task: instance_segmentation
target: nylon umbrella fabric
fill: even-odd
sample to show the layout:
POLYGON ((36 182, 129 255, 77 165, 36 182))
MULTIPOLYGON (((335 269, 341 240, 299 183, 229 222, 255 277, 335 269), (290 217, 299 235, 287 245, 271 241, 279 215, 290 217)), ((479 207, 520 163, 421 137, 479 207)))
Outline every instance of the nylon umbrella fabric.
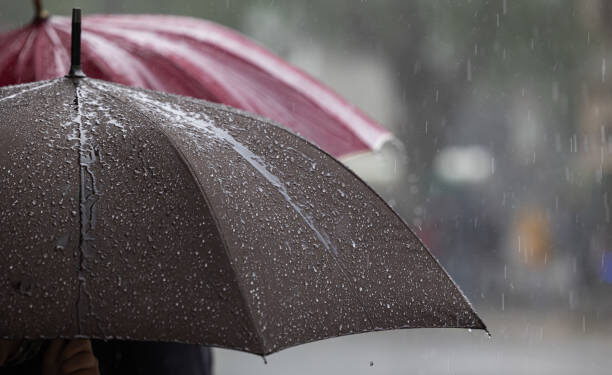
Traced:
MULTIPOLYGON (((133 86, 190 96, 229 105, 279 122, 313 142, 335 157, 344 158, 379 150, 383 144, 393 138, 390 132, 316 80, 237 32, 214 23, 185 17, 153 15, 94 15, 83 18, 83 53, 85 73, 91 77, 133 86)), ((0 35, 0 85, 17 84, 60 77, 66 74, 66 68, 69 64, 70 21, 67 17, 53 16, 46 19, 0 35)))
POLYGON ((290 346, 334 336, 388 329, 426 327, 484 328, 483 324, 454 283, 409 228, 363 181, 318 147, 271 122, 228 107, 199 100, 127 87, 92 79, 60 79, 0 88, 0 184, 4 187, 0 202, 0 291, 0 337, 83 337, 185 342, 237 349, 265 355, 290 346))

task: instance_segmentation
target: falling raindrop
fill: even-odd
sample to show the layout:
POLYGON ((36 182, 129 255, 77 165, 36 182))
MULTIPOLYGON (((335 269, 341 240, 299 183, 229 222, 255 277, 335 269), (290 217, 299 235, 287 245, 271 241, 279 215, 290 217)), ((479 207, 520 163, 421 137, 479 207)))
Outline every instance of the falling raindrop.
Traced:
POLYGON ((472 81, 472 68, 471 59, 467 59, 466 68, 467 81, 470 82, 472 81))
POLYGON ((606 222, 609 223, 610 223, 610 209, 608 199, 608 192, 604 192, 603 197, 603 201, 604 205, 606 222))

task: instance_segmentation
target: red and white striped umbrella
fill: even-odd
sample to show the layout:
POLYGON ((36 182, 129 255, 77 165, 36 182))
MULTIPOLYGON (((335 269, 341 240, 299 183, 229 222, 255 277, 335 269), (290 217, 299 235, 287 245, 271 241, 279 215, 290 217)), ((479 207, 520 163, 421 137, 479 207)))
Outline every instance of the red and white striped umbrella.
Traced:
MULTIPOLYGON (((88 76, 127 85, 174 93, 222 103, 275 120, 306 138, 337 158, 345 159, 352 156, 379 150, 385 142, 393 138, 390 132, 328 88, 308 75, 241 34, 212 22, 184 17, 152 15, 92 15, 83 18, 83 69, 88 76)), ((69 64, 70 30, 70 18, 52 15, 23 27, 0 35, 0 86, 56 78, 64 75, 69 64)))

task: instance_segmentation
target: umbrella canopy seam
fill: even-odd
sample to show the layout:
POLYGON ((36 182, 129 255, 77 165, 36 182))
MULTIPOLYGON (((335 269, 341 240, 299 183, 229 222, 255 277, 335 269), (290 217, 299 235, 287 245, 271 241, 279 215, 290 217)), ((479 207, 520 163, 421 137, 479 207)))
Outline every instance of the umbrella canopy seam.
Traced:
MULTIPOLYGON (((256 160, 251 159, 259 157, 255 155, 245 155, 238 149, 235 150, 246 160, 275 187, 279 194, 283 196, 288 203, 310 228, 321 243, 326 247, 328 256, 331 261, 338 266, 344 279, 350 284, 352 283, 348 273, 343 266, 341 262, 337 259, 338 251, 335 245, 331 242, 327 233, 319 231, 309 215, 303 212, 302 208, 289 196, 287 189, 277 176, 271 174, 264 165, 260 165, 256 160)), ((372 312, 368 310, 362 299, 357 292, 353 291, 351 293, 361 308, 373 331, 377 326, 374 321, 372 312)), ((183 160, 188 166, 196 181, 200 182, 188 161, 182 153, 177 145, 172 142, 174 149, 178 151, 183 160)), ((319 148, 306 139, 301 139, 307 144, 312 147, 319 148)), ((235 111, 230 107, 225 106, 220 110, 227 111, 235 111)), ((291 132, 282 126, 274 124, 279 128, 291 134, 291 132)), ((210 206, 212 215, 218 225, 212 208, 210 206)), ((144 111, 138 111, 142 114, 149 118, 144 111)), ((96 86, 95 80, 92 80, 93 85, 96 86)), ((206 194, 202 191, 202 195, 206 198, 206 194)), ((112 95, 109 90, 110 95, 116 98, 118 97, 112 95)), ((170 139, 166 133, 163 134, 170 139)), ((143 91, 149 91, 144 88, 143 91)), ((201 183, 197 186, 203 186, 201 183)), ((217 227, 220 232, 220 226, 217 227)))
POLYGON ((350 170, 315 145, 279 125, 223 105, 100 81, 69 78, 0 90, 0 184, 8 187, 0 200, 0 243, 7 262, 0 262, 0 285, 9 292, 0 294, 0 335, 7 337, 87 337, 184 342, 232 348, 264 355, 305 342, 355 333, 400 328, 445 327, 484 328, 484 324, 452 280, 404 221, 370 188, 350 170))
MULTIPOLYGON (((373 194, 384 206, 388 207, 393 214, 399 220, 410 230, 414 236, 418 238, 428 257, 432 259, 434 263, 445 275, 447 279, 451 281, 473 310, 473 307, 463 292, 436 258, 423 243, 412 228, 406 223, 404 219, 391 208, 384 199, 377 194, 373 188, 363 181, 363 179, 350 169, 345 167, 340 161, 324 150, 312 142, 289 129, 274 121, 259 115, 255 114, 220 103, 208 102, 209 107, 216 107, 221 110, 233 112, 240 115, 249 117, 264 121, 271 125, 275 126, 282 131, 297 137, 311 146, 328 156, 342 168, 347 170, 356 179, 362 182, 373 194)), ((191 97, 173 94, 162 93, 162 95, 172 95, 181 97, 184 100, 193 103, 197 103, 203 101, 191 97)), ((91 82, 99 82, 106 85, 107 83, 99 80, 91 79, 91 82)), ((370 323, 374 330, 376 326, 370 317, 370 323)), ((369 318, 371 314, 364 308, 364 312, 369 318)), ((480 322, 484 328, 488 332, 482 320, 480 322)), ((144 89, 137 89, 146 92, 152 90, 144 89)), ((333 261, 337 260, 332 256, 333 261)), ((124 88, 130 90, 127 86, 124 88)), ((119 87, 123 86, 114 84, 119 87)), ((355 297, 360 301, 358 296, 355 297)), ((347 279, 349 277, 344 275, 347 279)))
MULTIPOLYGON (((84 29, 83 51, 89 76, 129 85, 217 101, 274 119, 309 138, 338 157, 366 151, 376 152, 392 137, 389 131, 328 87, 249 38, 221 25, 193 18, 155 15, 134 16, 90 15, 84 29), (160 76, 168 78, 159 81, 160 76)), ((0 70, 0 82, 11 83, 59 77, 67 64, 65 52, 68 46, 69 18, 54 16, 0 36, 7 46, 0 54, 0 62, 5 68, 0 70), (13 41, 24 45, 18 51, 13 41)))
MULTIPOLYGON (((38 90, 56 83, 56 80, 53 80, 49 81, 35 82, 30 84, 28 84, 34 87, 29 87, 14 94, 1 98, 0 97, 0 102, 15 98, 19 96, 28 92, 38 90)), ((8 86, 5 88, 9 88, 12 86, 8 86)))
MULTIPOLYGON (((268 61, 262 61, 251 58, 248 54, 236 48, 226 50, 222 50, 208 40, 199 38, 194 35, 176 33, 175 36, 205 43, 209 47, 223 52, 228 55, 230 55, 243 62, 253 64, 253 67, 260 72, 270 74, 271 69, 265 65, 271 61, 275 61, 277 66, 278 57, 270 54, 257 44, 259 53, 265 53, 270 60, 268 61)), ((354 112, 358 110, 346 102, 335 92, 330 89, 331 93, 323 99, 307 91, 303 94, 304 99, 318 109, 324 110, 329 107, 325 103, 324 99, 332 99, 337 101, 343 105, 351 107, 354 112)), ((141 49, 146 47, 137 41, 129 38, 130 34, 125 34, 121 35, 115 31, 103 28, 94 24, 84 28, 84 30, 95 30, 102 36, 109 35, 114 36, 141 49)), ((358 132, 355 133, 362 142, 371 147, 374 151, 378 151, 386 141, 393 137, 391 133, 380 135, 374 142, 358 132)), ((329 115, 340 123, 342 127, 354 131, 356 130, 351 121, 346 120, 348 115, 336 112, 330 112, 329 115)), ((321 84, 314 79, 306 76, 303 72, 297 69, 292 69, 292 73, 302 78, 302 81, 307 81, 309 87, 314 87, 321 84)), ((288 80, 277 77, 272 77, 276 82, 290 88, 295 89, 302 87, 297 80, 288 80)), ((156 34, 148 29, 137 29, 125 28, 125 29, 136 31, 143 33, 156 34)), ((373 122, 364 115, 360 113, 358 119, 359 121, 368 122, 373 122)), ((150 49, 146 51, 161 56, 164 54, 153 49, 150 49)), ((214 79, 211 74, 209 80, 218 82, 219 88, 223 86, 222 82, 214 79)), ((121 32, 124 28, 116 27, 121 32)), ((251 113, 257 113, 254 109, 251 113)), ((217 29, 212 32, 218 32, 217 29)), ((354 120, 356 116, 352 115, 354 120)))
POLYGON ((64 49, 60 39, 57 33, 53 28, 45 27, 44 32, 48 39, 54 47, 53 51, 53 55, 56 65, 56 69, 60 69, 64 61, 69 61, 70 57, 68 54, 67 50, 64 49))
MULTIPOLYGON (((378 195, 375 190, 350 168, 348 168, 340 161, 331 154, 309 140, 273 120, 267 119, 265 117, 220 103, 212 102, 208 104, 213 107, 217 107, 222 110, 230 110, 239 114, 247 116, 264 121, 279 128, 282 131, 297 137, 310 145, 331 158, 333 160, 352 174, 354 178, 360 181, 372 192, 374 196, 390 209, 390 210, 412 233, 415 237, 419 238, 421 245, 426 251, 427 255, 434 261, 438 268, 442 270, 448 279, 452 282, 471 308, 475 311, 471 303, 457 284, 448 273, 415 232, 397 212, 394 211, 382 197, 378 195)), ((197 99, 190 97, 183 97, 185 100, 197 103, 197 99)), ((482 320, 478 317, 484 329, 487 333, 490 333, 482 320)))
MULTIPOLYGON (((215 224, 216 229, 223 244, 223 248, 229 260, 231 256, 227 250, 229 248, 228 243, 220 227, 218 218, 214 211, 206 193, 202 189, 202 184, 198 176, 193 167, 180 148, 172 139, 164 129, 163 126, 159 125, 157 120, 144 111, 134 107, 137 112, 157 126, 156 127, 161 132, 177 154, 180 160, 188 170, 191 175, 197 183, 197 186, 210 211, 211 216, 215 224)), ((245 311, 249 314, 250 322, 254 331, 254 335, 260 344, 262 353, 266 352, 265 338, 260 333, 252 313, 251 309, 245 306, 245 311)), ((231 261, 228 261, 235 282, 242 298, 242 303, 247 304, 243 287, 238 278, 236 269, 231 261)), ((130 105, 127 101, 109 91, 104 91, 110 96, 126 105, 130 105)))
POLYGON ((0 43, 3 47, 0 51, 0 74, 10 67, 15 69, 15 65, 18 60, 20 55, 24 48, 30 35, 30 32, 28 32, 24 35, 19 35, 19 37, 12 40, 8 37, 0 39, 0 43))
MULTIPOLYGON (((230 30, 222 26, 216 25, 205 21, 208 27, 208 33, 204 34, 199 30, 189 29, 187 25, 182 24, 179 28, 175 27, 169 30, 163 23, 157 25, 161 30, 206 43, 219 42, 230 52, 241 59, 250 62, 263 71, 269 71, 276 69, 285 73, 281 82, 290 87, 303 87, 308 100, 320 107, 325 107, 324 102, 331 101, 340 104, 342 109, 336 109, 333 113, 334 117, 345 121, 343 126, 354 129, 358 129, 352 122, 375 124, 367 115, 348 103, 336 93, 330 89, 328 93, 320 89, 318 80, 307 75, 301 70, 295 67, 284 66, 279 57, 268 51, 256 42, 244 36, 230 34, 230 30), (248 54, 255 50, 258 54, 248 54)), ((357 130, 358 137, 367 145, 374 146, 373 141, 357 130)), ((371 131, 375 133, 384 133, 389 131, 380 125, 376 124, 379 128, 371 131)), ((191 22, 196 21, 196 18, 186 17, 191 22)), ((168 19, 175 19, 178 17, 167 16, 168 19)), ((145 15, 140 17, 145 19, 149 15, 145 15)))
POLYGON ((90 232, 95 229, 96 219, 96 205, 101 195, 96 178, 92 170, 95 163, 100 162, 96 151, 90 141, 89 132, 84 123, 86 116, 83 112, 79 79, 72 79, 75 89, 74 108, 76 114, 73 120, 78 126, 78 138, 79 186, 79 226, 80 230, 79 243, 79 264, 78 275, 79 291, 76 304, 78 334, 82 334, 83 314, 83 305, 87 301, 88 314, 96 318, 91 309, 91 293, 88 288, 86 273, 91 267, 91 261, 95 254, 89 244, 96 238, 90 232))
MULTIPOLYGON (((98 53, 97 48, 112 46, 115 51, 120 53, 123 51, 115 47, 113 43, 108 42, 105 38, 100 37, 96 35, 86 34, 82 36, 84 42, 82 46, 83 52, 89 54, 98 58, 101 63, 98 62, 94 59, 89 59, 87 63, 95 66, 98 70, 107 75, 111 74, 114 70, 111 61, 103 57, 105 56, 98 53)), ((126 73, 132 73, 131 77, 134 78, 138 77, 140 86, 154 82, 159 83, 152 74, 146 74, 147 72, 141 64, 135 69, 128 70, 124 67, 126 73)), ((70 36, 70 31, 68 30, 59 29, 55 31, 64 35, 70 36)), ((126 54, 122 53, 122 58, 127 58, 126 54)), ((48 24, 53 23, 51 19, 48 24)), ((125 78, 121 80, 125 82, 125 78)))
MULTIPOLYGON (((328 234, 319 230, 308 214, 304 213, 302 207, 289 196, 286 186, 282 183, 278 177, 272 174, 262 165, 251 159, 260 157, 255 155, 245 155, 236 150, 247 161, 275 187, 279 194, 281 194, 289 204, 310 228, 318 239, 328 251, 327 253, 332 262, 337 265, 346 281, 350 284, 352 283, 349 274, 338 259, 338 249, 331 241, 328 234)), ((360 306, 370 325, 373 330, 377 327, 372 317, 373 315, 367 308, 359 294, 352 290, 353 296, 360 306)), ((316 145, 304 138, 298 137, 311 147, 318 149, 316 145)), ((220 108, 221 110, 229 112, 235 112, 234 108, 221 105, 226 108, 220 108)), ((291 134, 292 132, 278 124, 273 124, 279 128, 291 134)), ((246 113, 238 115, 248 116, 246 113)), ((179 150, 178 146, 174 145, 176 149, 179 150)), ((265 122, 270 120, 261 120, 265 122)))
MULTIPOLYGON (((147 59, 151 59, 152 55, 160 60, 165 56, 162 52, 139 43, 129 38, 125 35, 117 34, 113 34, 112 30, 102 28, 98 28, 94 25, 89 25, 84 27, 84 31, 88 31, 95 30, 108 44, 113 45, 117 44, 107 36, 113 36, 134 48, 128 52, 132 52, 135 50, 146 50, 147 55, 147 59)), ((211 95, 211 99, 214 98, 215 102, 221 102, 227 98, 231 100, 231 96, 226 91, 222 81, 218 79, 212 74, 210 72, 206 72, 206 77, 209 82, 214 82, 218 90, 222 90, 221 95, 217 93, 211 95)), ((197 83, 199 77, 191 73, 192 69, 185 69, 184 66, 179 66, 175 65, 175 69, 180 69, 185 76, 192 82, 197 83)), ((188 57, 185 58, 185 63, 196 68, 197 65, 190 62, 188 57)), ((92 34, 89 34, 84 38, 86 43, 92 34)), ((212 48, 221 51, 218 47, 210 46, 212 48)), ((62 23, 56 22, 57 25, 65 26, 62 23)), ((206 67, 198 67, 202 70, 206 70, 206 67)), ((200 88, 203 92, 206 88, 200 88)))

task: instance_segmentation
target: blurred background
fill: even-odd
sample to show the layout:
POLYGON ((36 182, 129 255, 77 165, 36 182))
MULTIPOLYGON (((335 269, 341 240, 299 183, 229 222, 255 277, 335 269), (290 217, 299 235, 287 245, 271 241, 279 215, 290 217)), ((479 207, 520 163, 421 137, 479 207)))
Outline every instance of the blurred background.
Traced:
MULTIPOLYGON (((79 6, 87 13, 165 13, 204 18, 235 28, 331 87, 389 129, 404 144, 384 161, 394 165, 364 177, 402 216, 446 268, 490 326, 491 340, 481 332, 424 329, 359 335, 304 345, 269 356, 267 365, 256 356, 215 348, 216 374, 276 373, 461 374, 495 373, 606 374, 612 371, 612 143, 612 3, 605 0, 579 1, 553 0, 531 1, 483 0, 460 1, 330 0, 172 0, 46 0, 45 5, 51 14, 68 14, 72 7, 79 6)), ((29 1, 3 1, 0 10, 0 30, 26 25, 34 15, 29 1)))

